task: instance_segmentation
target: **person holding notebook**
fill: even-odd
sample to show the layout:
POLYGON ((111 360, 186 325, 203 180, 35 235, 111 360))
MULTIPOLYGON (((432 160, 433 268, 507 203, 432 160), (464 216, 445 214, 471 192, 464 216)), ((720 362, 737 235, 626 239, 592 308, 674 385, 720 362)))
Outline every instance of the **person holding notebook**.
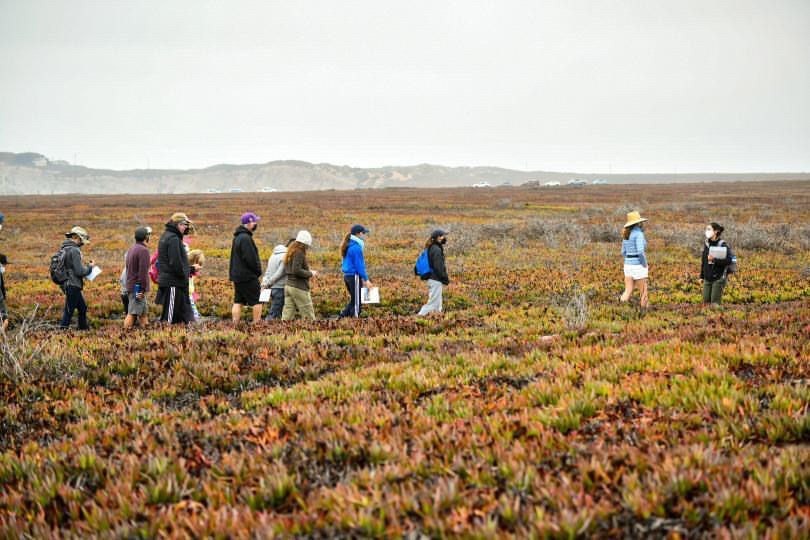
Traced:
POLYGON ((364 249, 366 236, 370 231, 362 225, 356 224, 344 238, 340 248, 342 259, 342 271, 344 275, 344 282, 350 297, 348 303, 338 316, 339 318, 352 317, 359 317, 362 309, 361 292, 363 286, 371 290, 373 286, 367 274, 364 258, 364 249))
POLYGON ((701 260, 701 268, 700 277, 703 282, 703 304, 720 304, 722 300, 722 295, 730 275, 736 271, 736 257, 728 244, 719 237, 725 229, 715 221, 706 226, 704 233, 705 237, 704 247, 701 260))

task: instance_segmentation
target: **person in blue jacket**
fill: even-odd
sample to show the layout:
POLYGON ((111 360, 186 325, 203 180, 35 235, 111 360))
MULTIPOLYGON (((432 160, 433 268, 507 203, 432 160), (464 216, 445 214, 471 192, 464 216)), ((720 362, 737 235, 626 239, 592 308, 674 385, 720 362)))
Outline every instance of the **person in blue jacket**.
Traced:
POLYGON ((338 317, 359 317, 361 312, 361 285, 369 288, 374 287, 368 277, 363 254, 366 236, 370 231, 362 225, 356 224, 351 229, 350 233, 346 235, 341 245, 342 267, 346 287, 350 295, 349 301, 338 317))

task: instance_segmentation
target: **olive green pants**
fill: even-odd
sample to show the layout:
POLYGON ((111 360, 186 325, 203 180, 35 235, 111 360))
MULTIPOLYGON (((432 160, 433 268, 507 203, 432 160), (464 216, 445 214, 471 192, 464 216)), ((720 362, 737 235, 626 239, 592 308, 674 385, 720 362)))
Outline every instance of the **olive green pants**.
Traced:
POLYGON ((286 321, 299 318, 315 320, 314 307, 311 298, 310 292, 290 286, 285 286, 284 291, 284 307, 282 313, 282 320, 286 321))
POLYGON ((721 304, 723 291, 727 281, 724 277, 715 281, 704 280, 703 297, 703 302, 706 303, 721 304))

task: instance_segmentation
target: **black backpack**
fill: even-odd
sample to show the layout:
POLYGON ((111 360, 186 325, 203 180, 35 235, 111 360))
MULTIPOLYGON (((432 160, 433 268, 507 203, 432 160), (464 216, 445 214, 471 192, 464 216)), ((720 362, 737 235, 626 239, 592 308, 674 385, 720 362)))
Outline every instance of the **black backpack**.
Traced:
POLYGON ((50 259, 49 271, 51 279, 56 285, 63 285, 69 278, 65 263, 67 252, 67 248, 61 247, 50 259))

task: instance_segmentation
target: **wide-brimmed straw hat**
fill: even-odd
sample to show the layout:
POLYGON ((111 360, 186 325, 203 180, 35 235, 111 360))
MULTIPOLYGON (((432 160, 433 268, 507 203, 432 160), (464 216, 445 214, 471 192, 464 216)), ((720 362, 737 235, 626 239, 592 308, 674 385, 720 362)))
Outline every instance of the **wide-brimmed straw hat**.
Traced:
POLYGON ((627 223, 623 226, 626 228, 636 224, 648 221, 648 219, 642 217, 638 211, 635 211, 627 213, 627 223))

